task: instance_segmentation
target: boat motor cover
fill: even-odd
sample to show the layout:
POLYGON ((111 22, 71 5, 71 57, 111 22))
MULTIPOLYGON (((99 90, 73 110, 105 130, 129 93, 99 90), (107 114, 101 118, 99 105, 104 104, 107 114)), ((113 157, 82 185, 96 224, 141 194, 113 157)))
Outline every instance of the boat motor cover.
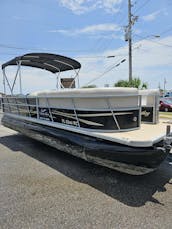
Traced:
POLYGON ((31 53, 16 57, 15 58, 7 62, 2 65, 2 69, 6 69, 4 68, 11 65, 19 65, 26 66, 35 67, 47 70, 53 73, 66 71, 68 70, 79 69, 81 68, 81 64, 77 61, 68 57, 63 56, 54 54, 44 53, 31 53))

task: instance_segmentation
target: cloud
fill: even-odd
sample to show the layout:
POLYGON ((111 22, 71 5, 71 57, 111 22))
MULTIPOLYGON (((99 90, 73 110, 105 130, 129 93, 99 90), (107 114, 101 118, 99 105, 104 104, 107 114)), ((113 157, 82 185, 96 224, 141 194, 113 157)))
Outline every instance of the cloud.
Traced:
POLYGON ((163 10, 160 10, 153 12, 150 14, 144 16, 141 18, 145 21, 147 21, 147 22, 156 20, 156 19, 162 12, 166 17, 168 14, 166 9, 161 9, 163 10))
MULTIPOLYGON (((158 88, 159 81, 163 86, 163 77, 166 77, 168 83, 167 87, 168 89, 172 88, 172 81, 171 77, 172 71, 172 61, 171 48, 165 45, 172 43, 172 36, 170 36, 162 39, 158 39, 158 44, 153 41, 145 40, 135 43, 133 47, 133 76, 141 78, 144 82, 148 82, 149 88, 158 88), (134 47, 139 47, 135 49, 134 47)), ((102 87, 105 83, 106 84, 112 85, 120 79, 128 79, 128 47, 124 46, 115 50, 111 50, 101 53, 102 57, 96 59, 88 58, 78 58, 79 61, 81 61, 82 67, 80 75, 80 81, 82 85, 84 85, 91 80, 99 76, 109 68, 109 66, 112 66, 124 59, 127 61, 123 63, 118 67, 109 72, 102 77, 98 80, 92 83, 102 87), (115 58, 104 58, 111 55, 115 55, 115 58)))
MULTIPOLYGON (((172 89, 172 56, 171 51, 172 47, 168 47, 169 44, 172 44, 172 35, 167 37, 158 39, 157 44, 155 41, 157 40, 143 40, 133 44, 133 71, 133 76, 140 77, 143 82, 148 82, 149 88, 158 88, 159 81, 162 87, 163 84, 163 78, 165 77, 168 83, 167 85, 167 89, 172 89), (139 47, 138 49, 134 48, 135 47, 139 47)), ((99 76, 108 69, 118 63, 123 59, 127 60, 118 67, 109 72, 99 79, 92 83, 98 86, 102 86, 106 84, 112 85, 120 79, 128 79, 128 49, 127 45, 123 46, 123 47, 99 53, 100 54, 94 53, 87 55, 84 59, 84 55, 74 57, 81 63, 82 67, 80 73, 80 80, 81 86, 87 84, 91 80, 99 76), (115 58, 105 58, 111 55, 115 56, 115 58), (91 58, 94 56, 95 58, 91 58)), ((24 90, 26 92, 40 90, 51 89, 55 89, 56 81, 56 77, 52 74, 42 70, 39 71, 35 69, 34 71, 30 68, 28 68, 24 71, 22 67, 23 82, 24 90)), ((3 91, 2 77, 0 72, 0 91, 3 91)), ((14 77, 15 72, 10 70, 7 74, 14 77)), ((68 74, 72 74, 70 70, 68 74)))
POLYGON ((88 35, 96 36, 99 37, 103 37, 105 38, 109 36, 109 33, 107 36, 107 33, 111 32, 120 31, 121 29, 118 25, 109 23, 104 23, 106 24, 100 24, 87 26, 83 28, 79 29, 69 30, 54 30, 48 31, 54 33, 59 33, 68 36, 88 35))
POLYGON ((123 0, 59 0, 60 5, 70 10, 75 14, 79 14, 77 15, 83 14, 87 12, 92 11, 96 9, 102 9, 109 13, 115 13, 119 11, 118 7, 119 5, 123 0))

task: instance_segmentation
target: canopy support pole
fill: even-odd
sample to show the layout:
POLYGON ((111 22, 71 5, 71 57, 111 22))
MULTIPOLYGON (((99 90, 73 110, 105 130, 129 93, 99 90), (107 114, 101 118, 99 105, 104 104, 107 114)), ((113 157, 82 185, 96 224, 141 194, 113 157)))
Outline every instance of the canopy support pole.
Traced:
POLYGON ((62 83, 61 82, 60 72, 59 70, 58 75, 56 73, 57 77, 57 85, 56 86, 57 90, 61 90, 62 87, 64 90, 64 87, 62 83))
POLYGON ((58 76, 56 78, 57 80, 56 89, 59 90, 60 88, 60 70, 57 75, 56 73, 54 74, 58 76))
POLYGON ((19 79, 20 91, 21 96, 22 94, 22 86, 21 73, 21 60, 20 62, 19 75, 19 79))
POLYGON ((6 81, 9 87, 11 94, 12 96, 13 92, 11 86, 6 75, 5 70, 6 69, 3 69, 4 83, 4 87, 5 93, 6 95, 6 90, 5 81, 6 81))
POLYGON ((5 77, 5 73, 4 75, 5 71, 3 68, 3 83, 4 91, 3 89, 4 93, 5 94, 6 94, 6 90, 5 77))
POLYGON ((17 71, 13 82, 12 89, 12 94, 14 89, 14 88, 18 74, 20 70, 21 65, 21 61, 20 61, 18 62, 17 63, 18 66, 17 71))
POLYGON ((77 71, 73 69, 74 70, 76 74, 72 82, 69 87, 70 88, 71 88, 76 78, 77 78, 78 82, 78 88, 80 88, 79 81, 79 73, 80 69, 77 71))

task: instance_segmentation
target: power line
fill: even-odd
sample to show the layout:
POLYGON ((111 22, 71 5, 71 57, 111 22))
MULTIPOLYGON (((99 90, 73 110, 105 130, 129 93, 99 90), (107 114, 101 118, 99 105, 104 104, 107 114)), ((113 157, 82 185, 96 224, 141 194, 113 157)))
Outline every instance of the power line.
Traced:
MULTIPOLYGON (((121 15, 121 19, 118 21, 118 24, 120 24, 126 19, 127 19, 127 14, 125 12, 124 15, 121 15)), ((122 2, 121 4, 121 8, 119 9, 122 9, 122 2)), ((123 1, 123 3, 124 3, 124 2, 123 1)), ((121 25, 121 26, 122 26, 123 25, 121 25)))
POLYGON ((0 52, 0 56, 4 55, 4 56, 8 55, 11 56, 15 56, 19 54, 15 53, 8 53, 0 52))
POLYGON ((142 38, 142 40, 146 40, 151 42, 154 43, 158 44, 163 46, 172 48, 172 45, 165 44, 161 42, 155 41, 156 40, 146 39, 149 37, 143 37, 139 35, 135 34, 135 36, 142 38))
POLYGON ((90 84, 90 83, 94 82, 94 81, 99 79, 112 70, 117 67, 121 64, 125 62, 126 60, 127 59, 122 59, 120 62, 116 62, 116 64, 107 69, 107 70, 97 77, 91 80, 87 83, 83 86, 86 86, 90 84))
MULTIPOLYGON (((168 27, 170 28, 164 30, 159 33, 155 33, 153 34, 158 34, 157 37, 159 37, 159 38, 163 35, 171 31, 172 31, 172 27, 168 27)), ((146 38, 155 37, 156 37, 156 35, 148 35, 144 37, 137 34, 133 35, 142 38, 138 41, 145 40, 143 39, 149 40, 146 38)), ((155 42, 157 43, 156 40, 155 42)), ((167 45, 166 43, 165 46, 167 45)), ((159 41, 158 43, 160 43, 159 41)))
MULTIPOLYGON (((84 59, 88 59, 103 58, 112 58, 110 57, 112 56, 109 57, 108 55, 104 56, 106 55, 96 55, 94 56, 77 56, 77 58, 84 59)), ((19 55, 19 53, 12 53, 0 52, 0 56, 4 55, 15 56, 19 55)), ((113 56, 112 57, 123 57, 127 55, 122 54, 117 54, 113 56)))
MULTIPOLYGON (((106 48, 110 46, 112 44, 113 38, 111 38, 111 41, 107 43, 106 41, 106 47, 104 44, 101 45, 102 40, 104 42, 105 42, 105 38, 102 37, 102 39, 101 37, 99 41, 97 41, 96 46, 100 43, 100 47, 96 49, 98 50, 102 49, 103 46, 104 48, 107 47, 106 48)), ((122 29, 123 27, 124 26, 120 25, 122 22, 122 20, 123 22, 126 17, 126 14, 123 15, 121 13, 120 16, 122 15, 122 16, 120 20, 115 23, 119 24, 119 25, 122 29)), ((118 10, 120 12, 123 6, 124 2, 122 2, 118 10)), ((111 22, 112 22, 115 20, 113 19, 111 22)))
MULTIPOLYGON (((77 58, 85 59, 89 59, 100 58, 110 58, 107 56, 102 55, 98 56, 77 56, 77 58)), ((114 57, 122 57, 127 55, 124 55, 120 54, 122 55, 118 54, 113 56, 114 57)))
POLYGON ((160 36, 165 35, 163 34, 170 32, 168 31, 172 31, 172 27, 170 27, 170 28, 160 33, 160 36))
POLYGON ((67 52, 90 52, 90 50, 64 50, 60 49, 58 50, 52 49, 54 50, 50 49, 46 49, 31 47, 21 47, 5 44, 0 44, 0 47, 10 49, 20 50, 35 51, 45 51, 43 52, 50 51, 55 51, 60 52, 58 51, 67 52))
POLYGON ((146 6, 151 0, 148 0, 146 1, 138 8, 134 11, 134 15, 136 13, 146 6))

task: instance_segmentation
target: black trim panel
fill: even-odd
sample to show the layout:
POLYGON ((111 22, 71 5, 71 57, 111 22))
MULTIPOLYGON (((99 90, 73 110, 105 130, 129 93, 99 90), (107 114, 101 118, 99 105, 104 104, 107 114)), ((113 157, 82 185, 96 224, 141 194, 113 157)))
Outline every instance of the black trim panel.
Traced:
POLYGON ((108 111, 101 110, 99 111, 85 111, 76 109, 76 111, 69 109, 64 109, 41 107, 38 108, 38 117, 37 116, 36 103, 36 99, 24 98, 3 98, 4 103, 6 103, 4 106, 4 111, 8 113, 16 114, 29 117, 37 118, 42 120, 51 121, 68 125, 70 125, 89 129, 116 130, 122 130, 135 129, 140 126, 140 110, 138 109, 118 110, 113 111, 113 115, 110 110, 108 111))

